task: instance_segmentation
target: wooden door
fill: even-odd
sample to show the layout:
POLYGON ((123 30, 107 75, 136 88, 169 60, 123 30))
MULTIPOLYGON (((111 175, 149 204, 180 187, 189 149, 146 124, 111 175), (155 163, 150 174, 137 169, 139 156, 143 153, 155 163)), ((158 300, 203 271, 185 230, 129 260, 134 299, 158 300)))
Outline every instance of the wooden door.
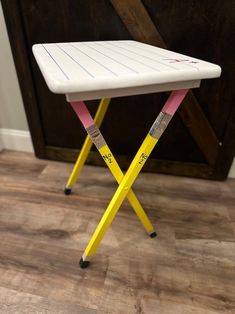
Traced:
MULTIPOLYGON (((235 47, 234 42, 235 34, 235 6, 229 1, 210 0, 203 2, 173 0, 169 1, 137 0, 111 0, 87 1, 59 0, 55 1, 39 0, 24 1, 20 0, 2 0, 3 7, 29 124, 36 154, 40 158, 46 158, 58 160, 74 161, 85 137, 85 132, 63 96, 52 94, 47 87, 31 52, 32 45, 38 43, 101 40, 133 39, 164 47, 219 64, 222 68, 222 78, 202 82, 201 88, 193 91, 187 98, 156 147, 144 169, 150 171, 216 179, 226 179, 235 151, 235 117, 233 80, 235 67, 235 47)), ((127 167, 167 96, 165 93, 127 97, 113 99, 102 127, 102 131, 114 154, 118 156, 118 160, 123 168, 127 167)), ((104 164, 94 147, 87 161, 93 164, 104 164)), ((89 107, 94 114, 98 101, 89 101, 89 107)))

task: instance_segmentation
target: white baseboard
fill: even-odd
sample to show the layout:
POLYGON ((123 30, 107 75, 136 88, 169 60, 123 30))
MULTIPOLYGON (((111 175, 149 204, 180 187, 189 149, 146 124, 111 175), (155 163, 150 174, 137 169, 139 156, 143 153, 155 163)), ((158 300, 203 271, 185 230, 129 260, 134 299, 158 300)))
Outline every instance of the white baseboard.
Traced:
POLYGON ((5 149, 27 152, 34 152, 34 151, 31 139, 30 132, 28 131, 17 130, 11 129, 7 129, 1 128, 0 131, 0 150, 5 149))
POLYGON ((229 172, 228 177, 231 178, 235 178, 235 159, 234 159, 229 172))

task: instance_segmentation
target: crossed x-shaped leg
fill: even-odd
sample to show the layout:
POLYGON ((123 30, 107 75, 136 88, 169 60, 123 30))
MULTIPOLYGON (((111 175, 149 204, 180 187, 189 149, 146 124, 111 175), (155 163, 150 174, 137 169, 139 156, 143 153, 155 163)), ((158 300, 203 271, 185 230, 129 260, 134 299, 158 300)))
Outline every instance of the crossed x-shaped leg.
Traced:
POLYGON ((71 190, 71 186, 75 183, 79 173, 86 159, 93 142, 97 148, 119 185, 105 212, 92 237, 80 261, 80 268, 86 268, 89 264, 90 259, 94 254, 105 233, 111 224, 125 197, 127 198, 148 233, 152 237, 156 236, 154 229, 136 196, 131 188, 140 171, 151 153, 160 137, 165 130, 171 119, 187 93, 188 90, 180 90, 172 92, 162 110, 157 117, 138 151, 125 175, 122 172, 104 139, 98 127, 95 122, 99 125, 101 124, 104 116, 109 104, 110 99, 106 99, 102 100, 99 107, 94 121, 83 101, 70 103, 89 135, 85 141, 82 149, 66 187, 65 193, 69 194, 71 190))

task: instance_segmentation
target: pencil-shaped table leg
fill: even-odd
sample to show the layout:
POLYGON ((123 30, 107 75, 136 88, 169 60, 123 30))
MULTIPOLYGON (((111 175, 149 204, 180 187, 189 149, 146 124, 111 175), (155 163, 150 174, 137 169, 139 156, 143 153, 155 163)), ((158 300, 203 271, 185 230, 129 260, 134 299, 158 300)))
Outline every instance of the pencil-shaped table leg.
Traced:
MULTIPOLYGON (((131 188, 127 195, 127 198, 130 204, 134 210, 140 220, 146 231, 150 236, 150 237, 154 237, 157 235, 152 224, 146 214, 141 204, 132 189, 131 188)), ((101 154, 106 163, 114 177, 117 181, 119 185, 120 184, 124 176, 121 169, 118 164, 116 160, 112 154, 107 144, 105 146, 101 147, 99 151, 101 154)))
MULTIPOLYGON (((65 188, 64 191, 65 194, 68 195, 71 193, 72 187, 76 182, 82 168, 83 167, 89 153, 93 144, 91 138, 87 135, 79 155, 73 169, 71 174, 68 180, 65 188)), ((110 98, 106 98, 101 100, 94 119, 95 122, 98 127, 101 125, 108 108, 111 99, 110 98)))
MULTIPOLYGON (((116 160, 112 154, 101 133, 97 126, 95 124, 86 106, 83 102, 75 102, 71 103, 72 107, 83 124, 85 128, 107 165, 117 182, 120 183, 123 178, 123 174, 116 160)), ((156 232, 154 230, 153 226, 148 218, 136 196, 131 189, 127 196, 128 200, 139 218, 148 234, 152 237, 156 236, 156 232)))
POLYGON ((112 222, 115 216, 123 201, 146 161, 156 144, 158 140, 166 128, 174 114, 184 98, 187 93, 187 90, 181 90, 177 91, 173 91, 167 101, 162 110, 156 119, 145 139, 132 162, 129 168, 116 191, 105 212, 92 237, 80 261, 80 268, 86 268, 89 264, 89 260, 94 254, 99 244, 108 228, 112 222))

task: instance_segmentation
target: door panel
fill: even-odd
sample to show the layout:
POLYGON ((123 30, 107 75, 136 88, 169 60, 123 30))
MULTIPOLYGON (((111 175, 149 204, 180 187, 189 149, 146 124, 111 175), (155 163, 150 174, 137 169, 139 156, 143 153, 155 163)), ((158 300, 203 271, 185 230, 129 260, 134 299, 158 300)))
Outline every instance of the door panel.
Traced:
MULTIPOLYGON (((198 134, 192 132, 189 114, 182 108, 181 113, 176 115, 151 155, 150 162, 146 163, 145 170, 218 179, 226 178, 235 150, 235 135, 233 126, 235 90, 232 86, 235 67, 234 35, 235 29, 234 20, 235 8, 230 1, 207 1, 200 4, 194 1, 169 1, 158 0, 130 1, 119 1, 118 5, 125 6, 117 8, 117 1, 99 0, 76 1, 68 0, 50 1, 42 0, 22 1, 4 1, 3 6, 27 114, 37 156, 41 158, 74 161, 86 135, 75 115, 63 96, 51 93, 47 87, 31 52, 32 45, 36 43, 100 40, 131 39, 133 35, 130 29, 132 21, 125 18, 127 10, 136 9, 140 14, 146 14, 145 18, 140 17, 139 24, 149 19, 169 49, 177 51, 220 64, 222 68, 222 78, 203 81, 201 87, 193 91, 197 104, 214 134, 216 147, 213 157, 214 163, 208 162, 208 155, 197 142, 198 134), (143 5, 143 12, 138 10, 139 4, 143 5)), ((116 98, 112 101, 101 129, 111 148, 118 157, 122 167, 126 168, 167 97, 166 93, 116 98)), ((93 146, 89 161, 95 164, 104 164, 93 146)), ((94 115, 99 101, 89 101, 88 105, 94 115)), ((200 133, 202 123, 198 116, 198 133, 200 133)), ((196 116, 193 123, 197 123, 196 116)), ((207 138, 205 133, 205 144, 207 138)))

